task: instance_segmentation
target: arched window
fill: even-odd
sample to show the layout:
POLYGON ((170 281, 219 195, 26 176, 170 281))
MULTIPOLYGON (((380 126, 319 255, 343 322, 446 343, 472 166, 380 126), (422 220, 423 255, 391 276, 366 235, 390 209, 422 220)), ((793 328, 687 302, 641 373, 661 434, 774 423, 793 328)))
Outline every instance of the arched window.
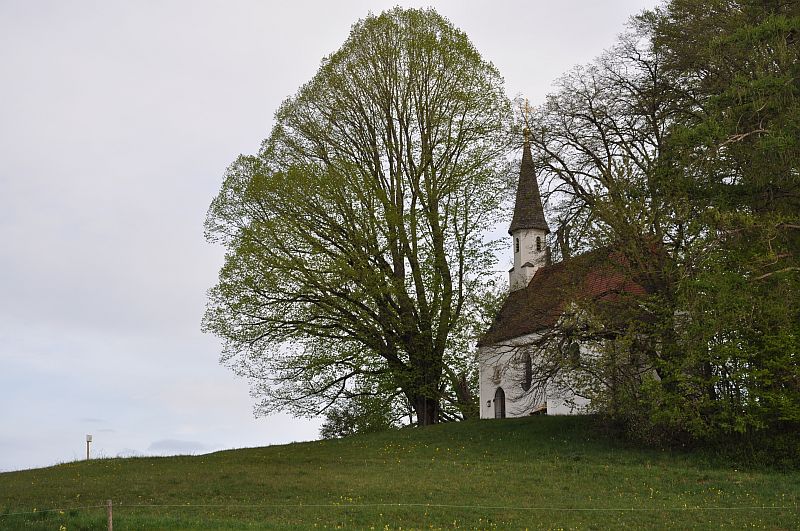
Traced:
POLYGON ((522 386, 523 390, 527 391, 531 389, 532 383, 532 360, 530 355, 526 355, 524 361, 524 381, 522 382, 522 386))
POLYGON ((498 387, 495 394, 494 403, 494 408, 495 418, 506 418, 505 403, 505 394, 502 388, 498 387))
POLYGON ((537 251, 541 251, 542 249, 542 244, 541 239, 538 235, 536 238, 536 249, 537 251))
POLYGON ((520 247, 519 238, 515 238, 515 253, 519 253, 520 249, 520 247))

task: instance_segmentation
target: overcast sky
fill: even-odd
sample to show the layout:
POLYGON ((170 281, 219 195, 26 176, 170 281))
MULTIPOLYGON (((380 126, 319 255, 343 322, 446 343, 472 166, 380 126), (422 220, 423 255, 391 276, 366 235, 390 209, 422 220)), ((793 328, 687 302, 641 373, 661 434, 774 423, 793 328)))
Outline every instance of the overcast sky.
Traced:
POLYGON ((206 290, 214 284, 224 250, 204 242, 203 225, 206 209, 219 188, 225 167, 240 153, 254 153, 271 128, 276 107, 314 75, 322 58, 342 45, 354 21, 393 6, 433 6, 467 34, 483 57, 493 62, 505 78, 508 94, 527 96, 534 105, 542 101, 554 79, 574 65, 587 62, 613 43, 630 15, 656 4, 656 0, 462 1, 422 2, 386 1, 72 1, 0 0, 0 471, 43 466, 83 458, 86 434, 94 434, 93 455, 103 456, 196 453, 317 438, 319 422, 279 416, 255 419, 247 383, 219 365, 219 340, 199 332, 206 290))

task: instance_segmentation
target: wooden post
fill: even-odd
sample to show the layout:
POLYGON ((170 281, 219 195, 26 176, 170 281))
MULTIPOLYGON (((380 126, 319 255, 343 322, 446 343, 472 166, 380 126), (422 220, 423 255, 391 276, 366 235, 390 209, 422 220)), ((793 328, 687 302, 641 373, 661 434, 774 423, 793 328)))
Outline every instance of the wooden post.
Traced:
POLYGON ((107 511, 107 525, 108 531, 113 531, 113 527, 112 504, 112 500, 108 499, 106 503, 107 511))

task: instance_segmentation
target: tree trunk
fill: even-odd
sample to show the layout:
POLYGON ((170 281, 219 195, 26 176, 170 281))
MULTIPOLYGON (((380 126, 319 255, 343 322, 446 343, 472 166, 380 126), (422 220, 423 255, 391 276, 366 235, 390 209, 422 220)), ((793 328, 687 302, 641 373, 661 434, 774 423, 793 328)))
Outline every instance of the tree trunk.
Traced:
POLYGON ((556 238, 561 254, 562 260, 568 260, 571 256, 571 251, 569 237, 570 239, 570 231, 571 227, 566 222, 559 226, 556 232, 556 238))
POLYGON ((435 424, 439 422, 439 403, 438 399, 429 397, 422 395, 416 395, 413 406, 417 417, 417 426, 423 426, 435 424))
POLYGON ((452 384, 455 390, 458 407, 465 421, 472 418, 478 418, 479 413, 475 398, 470 391, 465 372, 460 372, 456 381, 452 384))

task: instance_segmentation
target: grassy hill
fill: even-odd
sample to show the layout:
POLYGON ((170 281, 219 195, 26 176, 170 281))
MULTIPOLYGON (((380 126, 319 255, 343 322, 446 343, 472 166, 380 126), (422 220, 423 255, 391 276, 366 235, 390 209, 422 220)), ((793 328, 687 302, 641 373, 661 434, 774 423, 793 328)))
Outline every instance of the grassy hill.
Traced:
POLYGON ((591 418, 542 417, 452 424, 334 440, 218 452, 201 456, 107 459, 69 463, 47 468, 0 474, 0 529, 105 529, 105 509, 96 506, 113 499, 115 529, 365 528, 571 528, 594 529, 623 528, 743 528, 794 529, 800 526, 800 472, 744 469, 715 456, 629 448, 594 433, 591 418))

